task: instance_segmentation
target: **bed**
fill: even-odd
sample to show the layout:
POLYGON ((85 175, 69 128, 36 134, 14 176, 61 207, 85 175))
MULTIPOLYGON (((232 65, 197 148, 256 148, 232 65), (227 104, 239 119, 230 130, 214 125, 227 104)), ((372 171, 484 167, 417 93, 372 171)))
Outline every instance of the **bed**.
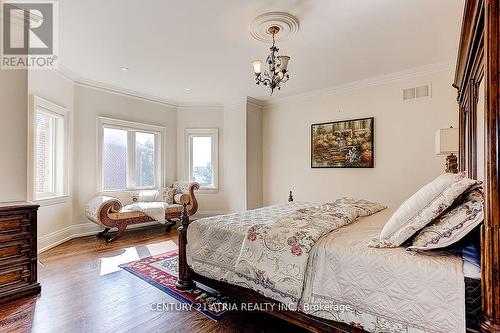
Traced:
MULTIPOLYGON (((369 240, 379 234, 386 221, 390 218, 395 210, 385 209, 370 216, 364 217, 321 238, 314 246, 310 256, 301 301, 304 313, 326 319, 355 324, 369 331, 414 332, 456 332, 465 330, 465 305, 463 261, 459 256, 434 252, 417 256, 401 247, 392 249, 376 249, 367 247, 369 240), (405 318, 399 322, 391 318, 405 318)), ((273 221, 296 210, 319 205, 315 203, 299 202, 272 206, 245 212, 202 219, 192 223, 188 231, 187 262, 194 272, 210 279, 238 284, 236 264, 248 228, 259 223, 273 221)))
MULTIPOLYGON (((309 256, 299 303, 312 303, 327 300, 339 305, 349 305, 353 311, 308 310, 299 307, 297 311, 268 311, 273 315, 315 332, 361 332, 365 330, 385 332, 461 332, 465 330, 465 321, 478 323, 478 327, 467 327, 472 331, 476 329, 486 332, 500 332, 500 197, 499 161, 500 135, 500 4, 498 0, 466 0, 454 87, 458 88, 460 147, 459 159, 460 167, 471 178, 477 178, 480 170, 484 180, 484 220, 479 232, 481 243, 472 233, 471 237, 481 249, 480 280, 477 275, 477 263, 471 268, 460 256, 437 252, 412 257, 404 248, 384 249, 383 253, 366 247, 367 239, 378 233, 392 211, 386 210, 361 218, 353 223, 333 231, 314 244, 309 256), (478 126, 478 96, 482 80, 485 92, 484 111, 484 126, 478 126), (465 307, 469 304, 481 304, 481 311, 465 307), (478 140, 484 140, 484 153, 478 149, 478 140), (471 270, 475 272, 471 278, 464 275, 471 270)), ((195 281, 216 289, 238 301, 260 303, 281 304, 277 300, 245 287, 234 276, 235 257, 246 231, 257 221, 263 221, 312 204, 308 203, 291 203, 275 207, 269 207, 261 210, 203 220, 191 224, 186 210, 181 216, 182 224, 179 228, 179 289, 191 288, 195 281)))

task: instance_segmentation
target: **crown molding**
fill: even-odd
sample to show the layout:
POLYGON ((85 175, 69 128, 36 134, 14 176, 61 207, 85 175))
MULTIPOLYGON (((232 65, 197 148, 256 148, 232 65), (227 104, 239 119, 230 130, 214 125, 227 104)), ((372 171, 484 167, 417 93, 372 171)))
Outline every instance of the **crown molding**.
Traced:
POLYGON ((85 79, 80 78, 75 81, 76 85, 95 89, 128 97, 134 98, 167 106, 176 108, 178 107, 178 103, 161 98, 156 96, 150 95, 136 91, 114 86, 96 81, 85 79))
POLYGON ((454 69, 455 59, 443 62, 427 65, 379 76, 307 92, 264 101, 249 96, 227 103, 199 102, 179 102, 170 100, 136 91, 123 88, 79 77, 77 74, 62 66, 55 71, 66 79, 73 81, 75 85, 91 88, 142 100, 180 109, 215 109, 235 107, 245 104, 249 104, 257 107, 264 108, 273 105, 300 102, 308 99, 333 95, 373 86, 381 85, 406 79, 454 69))
POLYGON ((181 110, 183 109, 185 110, 189 109, 194 110, 192 109, 215 110, 219 110, 224 108, 224 104, 220 103, 215 103, 207 102, 209 103, 201 102, 181 102, 177 104, 177 108, 181 110))
POLYGON ((261 100, 249 96, 245 96, 247 97, 237 99, 230 102, 224 104, 224 108, 229 108, 241 106, 251 105, 259 108, 263 108, 265 106, 265 102, 261 100))
POLYGON ((265 106, 265 102, 261 100, 248 96, 246 98, 246 103, 248 104, 259 108, 263 108, 265 106))
POLYGON ((223 108, 224 104, 220 103, 204 102, 178 102, 147 94, 134 90, 127 89, 108 84, 101 82, 83 78, 78 76, 78 75, 67 68, 63 66, 59 66, 59 68, 54 71, 64 78, 70 80, 76 85, 103 91, 141 100, 155 103, 170 107, 174 107, 180 109, 212 109, 223 108))
POLYGON ((324 97, 356 90, 368 87, 382 85, 407 79, 428 75, 434 73, 450 70, 454 69, 455 60, 451 60, 447 61, 423 66, 374 77, 339 85, 307 92, 283 97, 271 100, 265 101, 264 108, 273 105, 299 102, 318 97, 324 97))
POLYGON ((60 63, 59 68, 54 69, 54 73, 55 72, 61 76, 73 82, 74 83, 78 80, 79 76, 74 72, 62 65, 60 63))

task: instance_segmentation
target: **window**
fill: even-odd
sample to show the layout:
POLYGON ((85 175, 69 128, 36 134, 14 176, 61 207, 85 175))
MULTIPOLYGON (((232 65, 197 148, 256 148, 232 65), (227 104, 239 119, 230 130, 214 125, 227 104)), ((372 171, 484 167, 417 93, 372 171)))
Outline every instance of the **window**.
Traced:
POLYGON ((29 138, 29 194, 30 200, 37 200, 61 197, 67 195, 67 148, 68 112, 66 109, 56 105, 36 96, 32 96, 30 102, 29 121, 30 125, 29 138))
POLYGON ((115 191, 154 188, 161 187, 163 178, 162 167, 163 154, 162 150, 165 128, 157 126, 112 119, 106 118, 98 118, 99 136, 99 186, 98 191, 115 191))
POLYGON ((218 169, 217 165, 218 161, 218 129, 186 129, 187 162, 186 160, 188 180, 195 181, 200 184, 201 189, 218 189, 218 169))

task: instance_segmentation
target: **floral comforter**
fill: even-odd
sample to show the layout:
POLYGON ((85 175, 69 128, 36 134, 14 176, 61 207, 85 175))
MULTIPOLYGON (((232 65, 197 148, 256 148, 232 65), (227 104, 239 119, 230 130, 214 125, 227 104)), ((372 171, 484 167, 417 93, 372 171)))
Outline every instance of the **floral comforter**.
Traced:
POLYGON ((257 224, 249 228, 236 263, 236 272, 233 278, 233 283, 253 289, 268 297, 275 299, 287 305, 291 310, 296 310, 302 293, 305 273, 310 251, 316 242, 323 236, 353 222, 359 217, 373 214, 385 208, 382 204, 362 200, 342 199, 334 202, 297 210, 291 214, 279 218, 272 224, 267 223, 257 224))

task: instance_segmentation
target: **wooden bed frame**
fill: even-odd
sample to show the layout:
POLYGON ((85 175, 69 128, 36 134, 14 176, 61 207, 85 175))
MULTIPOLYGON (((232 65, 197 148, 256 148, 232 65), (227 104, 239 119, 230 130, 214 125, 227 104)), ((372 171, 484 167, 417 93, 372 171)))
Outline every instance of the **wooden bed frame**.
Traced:
MULTIPOLYGON (((481 260, 482 274, 481 285, 482 315, 479 319, 481 332, 500 332, 500 173, 500 33, 500 0, 466 0, 461 35, 454 86, 458 91, 460 140, 459 162, 461 170, 466 171, 471 178, 477 178, 477 107, 480 83, 484 78, 485 96, 484 114, 485 142, 484 156, 485 164, 484 176, 485 202, 485 219, 481 229, 481 260)), ((191 270, 187 263, 186 250, 189 221, 188 211, 184 209, 181 218, 182 223, 179 229, 179 277, 177 288, 185 290, 194 286, 194 281, 207 285, 238 301, 257 303, 278 303, 273 300, 265 297, 254 291, 204 277, 191 270)), ((326 320, 298 312, 271 311, 270 314, 314 332, 364 332, 360 328, 337 322, 326 320)))

